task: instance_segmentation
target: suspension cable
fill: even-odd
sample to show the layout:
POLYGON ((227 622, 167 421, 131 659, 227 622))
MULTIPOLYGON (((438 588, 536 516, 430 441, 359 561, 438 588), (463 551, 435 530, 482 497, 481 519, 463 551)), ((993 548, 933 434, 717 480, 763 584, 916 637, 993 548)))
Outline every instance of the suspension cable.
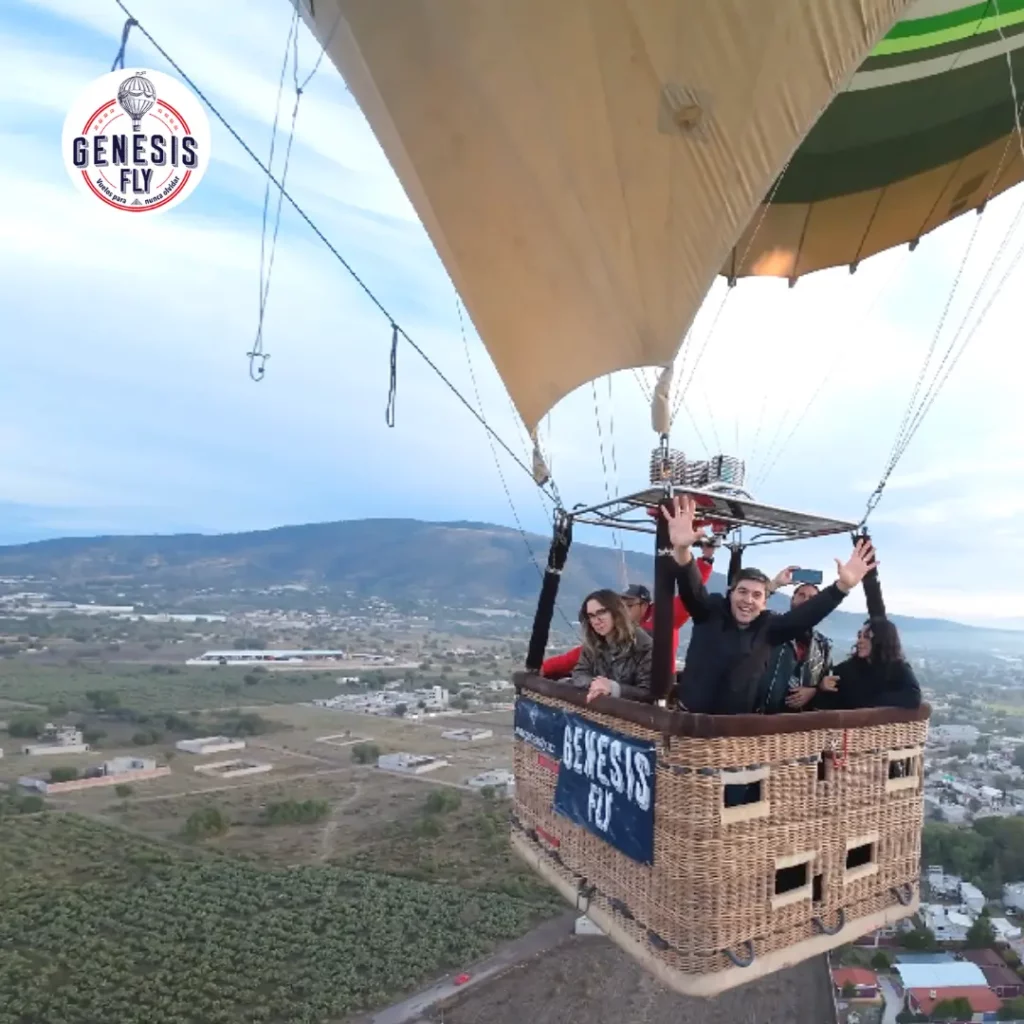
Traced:
POLYGON ((133 15, 122 0, 113 0, 125 15, 134 22, 138 30, 206 105, 217 119, 251 159, 280 191, 284 198, 345 270, 398 335, 404 340, 490 436, 509 456, 521 470, 533 479, 532 469, 520 459, 437 365, 389 312, 384 304, 363 280, 309 215, 257 155, 240 134, 193 80, 133 15))

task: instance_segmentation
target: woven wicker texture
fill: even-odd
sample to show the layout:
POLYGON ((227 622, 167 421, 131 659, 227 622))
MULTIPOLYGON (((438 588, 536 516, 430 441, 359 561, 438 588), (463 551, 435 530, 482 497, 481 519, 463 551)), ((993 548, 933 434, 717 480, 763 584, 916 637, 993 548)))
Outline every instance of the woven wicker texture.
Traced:
POLYGON ((654 865, 643 866, 552 810, 559 765, 519 739, 514 742, 516 787, 513 826, 545 851, 560 874, 582 890, 580 907, 590 898, 615 914, 622 927, 672 969, 690 975, 714 973, 733 966, 727 951, 745 959, 750 941, 759 957, 897 905, 917 889, 922 818, 921 755, 928 721, 705 740, 663 736, 637 725, 530 692, 529 699, 585 717, 596 725, 657 744, 654 865), (759 801, 736 808, 724 808, 724 790, 730 771, 754 772, 760 779, 759 801), (777 892, 793 883, 793 873, 780 877, 776 869, 793 866, 795 855, 806 855, 807 868, 796 891, 777 892))

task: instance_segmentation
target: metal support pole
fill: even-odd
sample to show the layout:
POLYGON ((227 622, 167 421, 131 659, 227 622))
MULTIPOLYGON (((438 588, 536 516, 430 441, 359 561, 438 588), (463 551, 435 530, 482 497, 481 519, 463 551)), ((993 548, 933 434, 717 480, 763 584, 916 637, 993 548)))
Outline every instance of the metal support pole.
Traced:
POLYGON ((539 674, 544 660, 562 572, 564 568, 572 539, 572 519, 562 511, 557 511, 552 541, 532 629, 526 661, 526 670, 539 674))
POLYGON ((670 504, 667 497, 659 504, 656 528, 656 539, 654 585, 654 610, 651 690, 655 701, 667 698, 675 685, 675 651, 672 645, 674 614, 674 600, 676 585, 676 566, 668 533, 668 523, 660 510, 670 504))

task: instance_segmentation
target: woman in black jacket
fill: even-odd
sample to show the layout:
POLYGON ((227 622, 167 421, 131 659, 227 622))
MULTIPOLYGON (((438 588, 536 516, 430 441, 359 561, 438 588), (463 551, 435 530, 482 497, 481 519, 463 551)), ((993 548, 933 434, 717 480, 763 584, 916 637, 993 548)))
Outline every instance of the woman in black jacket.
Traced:
POLYGON ((848 710, 873 707, 897 707, 913 709, 921 705, 921 690, 911 667, 904 657, 898 631, 888 619, 870 619, 860 628, 852 657, 838 665, 832 675, 823 679, 813 703, 814 710, 848 710))

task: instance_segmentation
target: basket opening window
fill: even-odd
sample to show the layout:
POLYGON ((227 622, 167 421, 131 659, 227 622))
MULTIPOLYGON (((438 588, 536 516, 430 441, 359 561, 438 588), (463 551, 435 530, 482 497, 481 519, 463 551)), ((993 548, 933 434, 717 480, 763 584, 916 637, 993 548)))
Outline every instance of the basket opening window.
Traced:
POLYGON ((823 878, 823 873, 818 873, 813 877, 812 884, 812 901, 816 903, 821 903, 824 897, 823 878))
POLYGON ((921 767, 921 756, 922 752, 920 748, 912 748, 889 751, 887 758, 888 762, 886 782, 886 792, 889 793, 918 788, 920 783, 921 767))
POLYGON ((814 857, 813 852, 804 852, 779 858, 775 861, 773 889, 771 904, 774 910, 793 903, 811 899, 813 894, 812 877, 812 864, 814 857))
POLYGON ((877 873, 878 869, 877 857, 879 837, 876 833, 872 835, 860 837, 848 841, 845 862, 845 882, 851 882, 877 873))
POLYGON ((768 817, 770 813, 770 804, 768 796, 768 766, 743 770, 722 770, 721 775, 722 790, 721 803, 722 824, 747 821, 768 817))
POLYGON ((775 895, 782 895, 807 886, 808 864, 804 863, 779 869, 775 873, 775 895))

